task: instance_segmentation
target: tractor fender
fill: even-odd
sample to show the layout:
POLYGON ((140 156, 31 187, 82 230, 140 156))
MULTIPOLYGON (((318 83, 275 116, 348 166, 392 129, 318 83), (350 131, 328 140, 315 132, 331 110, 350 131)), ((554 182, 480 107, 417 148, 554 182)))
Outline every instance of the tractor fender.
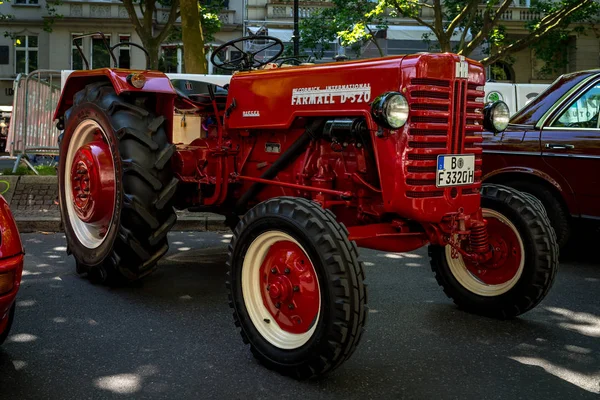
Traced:
MULTIPOLYGON (((102 68, 104 69, 86 70, 72 72, 68 77, 62 90, 60 99, 54 114, 54 119, 59 119, 73 104, 73 98, 76 93, 84 88, 88 84, 100 81, 110 81, 115 90, 116 94, 119 95, 124 92, 131 92, 154 93, 164 96, 170 97, 169 101, 163 101, 157 102, 157 107, 168 109, 176 96, 176 92, 169 79, 164 73, 156 71, 137 71, 131 70, 102 68), (141 74, 146 78, 146 82, 143 88, 139 89, 134 87, 127 82, 127 76, 136 73, 141 74)), ((164 110, 152 110, 157 112, 158 115, 162 115, 164 110)))

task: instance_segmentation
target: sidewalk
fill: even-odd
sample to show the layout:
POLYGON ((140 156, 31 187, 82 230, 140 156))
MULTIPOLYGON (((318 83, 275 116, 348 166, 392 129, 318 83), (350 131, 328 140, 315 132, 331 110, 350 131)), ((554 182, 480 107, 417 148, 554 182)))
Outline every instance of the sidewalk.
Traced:
MULTIPOLYGON (((60 224, 60 212, 56 202, 58 195, 58 184, 56 176, 10 176, 0 176, 0 191, 5 191, 3 195, 10 207, 19 229, 20 233, 39 232, 58 232, 62 230, 60 224)), ((172 231, 226 231, 230 229, 224 225, 224 217, 216 214, 208 213, 193 213, 185 211, 178 211, 178 220, 172 231)))

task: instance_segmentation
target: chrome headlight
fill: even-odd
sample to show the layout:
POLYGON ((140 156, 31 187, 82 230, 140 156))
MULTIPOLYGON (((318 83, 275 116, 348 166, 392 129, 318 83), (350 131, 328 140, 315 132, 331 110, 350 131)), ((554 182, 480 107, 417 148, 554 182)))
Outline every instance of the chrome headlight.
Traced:
POLYGON ((387 92, 377 97, 372 103, 371 110, 374 120, 379 124, 390 129, 397 129, 403 126, 408 119, 409 109, 408 103, 406 99, 401 93, 395 92, 387 92))
POLYGON ((494 133, 498 133, 504 131, 507 127, 509 123, 510 117, 510 112, 508 107, 506 103, 502 101, 497 101, 492 103, 488 103, 484 108, 484 119, 483 123, 486 130, 494 133))

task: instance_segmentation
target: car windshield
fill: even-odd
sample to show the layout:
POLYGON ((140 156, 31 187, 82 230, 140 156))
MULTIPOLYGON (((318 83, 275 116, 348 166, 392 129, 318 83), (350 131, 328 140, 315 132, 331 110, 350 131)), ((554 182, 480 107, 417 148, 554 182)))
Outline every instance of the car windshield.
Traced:
POLYGON ((528 104, 521 109, 511 117, 510 123, 517 125, 535 125, 546 112, 551 107, 568 91, 582 81, 590 76, 590 71, 564 75, 555 80, 550 86, 528 104))

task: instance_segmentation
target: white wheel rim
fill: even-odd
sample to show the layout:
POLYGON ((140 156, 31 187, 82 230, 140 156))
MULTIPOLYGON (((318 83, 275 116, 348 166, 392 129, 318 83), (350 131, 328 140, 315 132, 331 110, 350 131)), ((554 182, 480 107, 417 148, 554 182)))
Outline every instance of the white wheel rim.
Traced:
POLYGON ((460 253, 457 258, 452 258, 452 248, 449 244, 445 248, 445 255, 450 271, 459 284, 471 292, 481 296, 491 297, 501 295, 507 292, 514 287, 519 280, 523 271, 525 260, 525 252, 523 243, 520 235, 517 229, 511 221, 501 213, 491 209, 483 209, 483 218, 494 218, 506 225, 514 232, 518 240, 522 256, 516 274, 509 280, 501 284, 492 285, 486 284, 468 270, 460 253))
MULTIPOLYGON (((267 231, 258 236, 250 245, 244 257, 242 268, 242 293, 245 306, 252 323, 262 337, 275 347, 287 350, 297 349, 307 343, 314 333, 320 317, 321 297, 319 295, 319 306, 315 322, 309 330, 301 334, 296 334, 285 331, 280 327, 264 304, 262 296, 261 267, 270 247, 277 242, 282 241, 292 242, 301 248, 305 255, 310 260, 304 248, 292 236, 280 231, 267 231), (268 323, 264 320, 271 321, 268 323)), ((319 283, 317 278, 317 286, 320 294, 319 283)))
MULTIPOLYGON (((101 235, 99 227, 96 225, 84 222, 78 216, 74 207, 74 200, 71 179, 71 171, 75 155, 79 148, 88 143, 92 142, 94 137, 94 133, 100 131, 105 138, 107 138, 106 133, 97 122, 91 119, 86 119, 77 126, 71 137, 67 151, 63 179, 65 190, 65 199, 68 217, 72 229, 79 242, 85 247, 89 249, 97 249, 106 239, 107 235, 101 235)), ((110 230, 111 221, 108 229, 110 230)))

